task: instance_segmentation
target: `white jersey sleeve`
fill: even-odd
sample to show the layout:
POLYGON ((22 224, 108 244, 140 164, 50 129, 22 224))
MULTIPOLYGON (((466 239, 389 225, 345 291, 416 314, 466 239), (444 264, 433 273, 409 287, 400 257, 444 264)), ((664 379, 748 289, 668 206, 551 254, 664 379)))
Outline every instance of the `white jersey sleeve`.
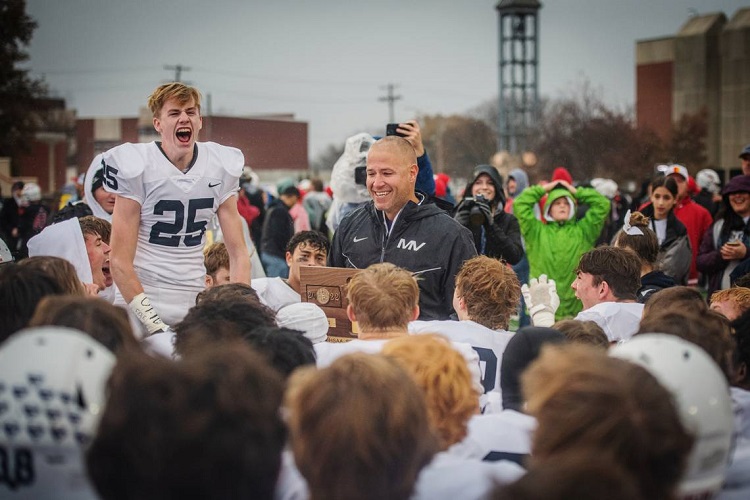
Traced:
POLYGON ((104 186, 105 190, 135 201, 143 205, 146 194, 143 173, 148 162, 148 150, 140 145, 127 143, 109 150, 102 155, 105 166, 104 186))

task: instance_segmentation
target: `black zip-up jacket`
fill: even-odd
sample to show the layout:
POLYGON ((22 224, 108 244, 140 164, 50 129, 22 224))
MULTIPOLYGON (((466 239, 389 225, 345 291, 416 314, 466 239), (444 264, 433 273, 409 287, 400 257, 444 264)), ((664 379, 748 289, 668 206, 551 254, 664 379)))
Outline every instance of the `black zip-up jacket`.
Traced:
POLYGON ((389 235, 386 229, 383 212, 375 209, 373 201, 369 201, 349 214, 343 219, 334 235, 329 258, 329 266, 363 269, 374 263, 388 262, 411 271, 417 277, 420 290, 420 320, 448 320, 453 310, 452 303, 455 284, 455 277, 462 263, 476 254, 471 232, 433 204, 427 203, 418 204, 409 201, 398 216, 389 235))

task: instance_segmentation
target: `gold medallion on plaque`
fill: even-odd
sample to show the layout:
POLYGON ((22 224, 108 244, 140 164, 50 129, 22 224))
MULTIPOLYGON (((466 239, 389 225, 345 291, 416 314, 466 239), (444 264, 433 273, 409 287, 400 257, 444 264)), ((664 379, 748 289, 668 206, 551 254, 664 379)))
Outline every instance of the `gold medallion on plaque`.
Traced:
POLYGON ((323 305, 327 304, 330 300, 330 293, 326 288, 322 287, 316 291, 316 298, 319 303, 323 305))

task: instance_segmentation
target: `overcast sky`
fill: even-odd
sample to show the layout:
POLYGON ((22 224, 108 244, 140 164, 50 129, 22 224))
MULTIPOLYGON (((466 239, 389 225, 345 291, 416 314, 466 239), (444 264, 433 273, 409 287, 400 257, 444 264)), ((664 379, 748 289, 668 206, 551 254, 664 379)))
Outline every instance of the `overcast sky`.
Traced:
MULTIPOLYGON (((401 98, 394 106, 397 122, 422 114, 459 114, 497 96, 497 0, 263 0, 28 0, 28 13, 39 23, 30 47, 30 67, 35 76, 44 76, 54 94, 67 100, 68 107, 77 109, 79 117, 135 116, 154 87, 176 75, 163 66, 180 64, 190 68, 182 77, 210 97, 213 114, 230 116, 275 113, 293 113, 297 119, 308 122, 310 161, 330 143, 341 144, 349 136, 362 131, 382 134, 389 117, 387 103, 377 100, 386 94, 385 86, 392 82, 401 98)), ((540 12, 540 94, 552 98, 571 93, 577 84, 588 79, 611 106, 633 106, 635 77, 634 58, 636 41, 674 35, 691 15, 722 11, 730 19, 740 7, 750 6, 749 0, 543 0, 540 12)))

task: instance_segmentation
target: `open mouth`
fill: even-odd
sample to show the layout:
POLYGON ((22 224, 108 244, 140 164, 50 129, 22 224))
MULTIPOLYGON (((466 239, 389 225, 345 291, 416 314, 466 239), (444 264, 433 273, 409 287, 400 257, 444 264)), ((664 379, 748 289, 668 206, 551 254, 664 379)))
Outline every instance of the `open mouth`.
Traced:
POLYGON ((186 127, 183 127, 176 130, 176 136, 179 142, 183 143, 187 143, 191 140, 192 133, 191 129, 190 129, 186 127))

